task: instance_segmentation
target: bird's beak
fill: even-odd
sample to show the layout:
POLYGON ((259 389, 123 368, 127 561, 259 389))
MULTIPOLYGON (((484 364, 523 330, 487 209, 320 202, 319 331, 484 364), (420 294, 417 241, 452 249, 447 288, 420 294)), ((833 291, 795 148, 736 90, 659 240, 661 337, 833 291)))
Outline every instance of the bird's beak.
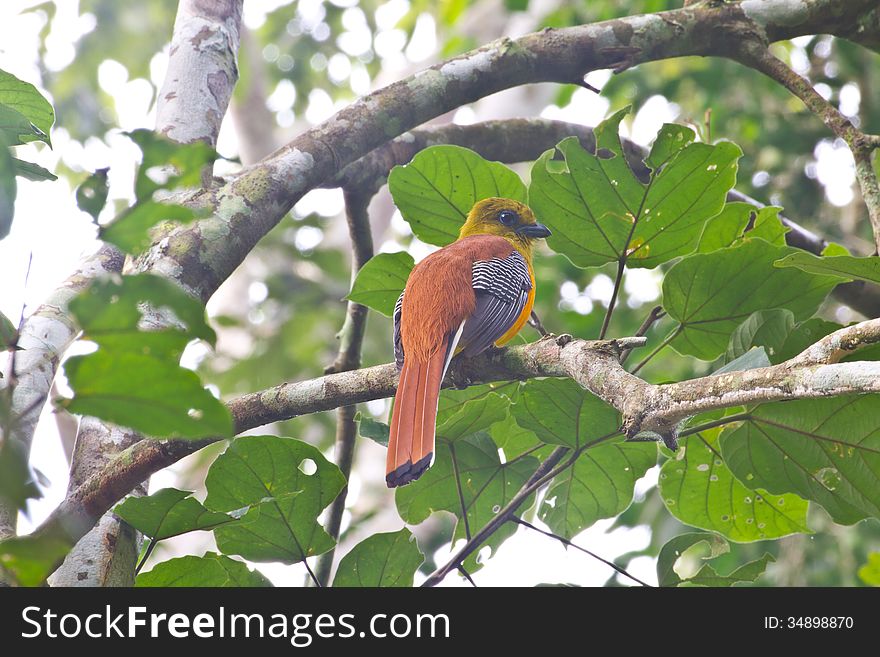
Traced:
POLYGON ((519 234, 527 237, 533 239, 545 238, 551 235, 551 231, 544 225, 540 223, 536 223, 532 224, 528 224, 521 227, 516 231, 519 234))

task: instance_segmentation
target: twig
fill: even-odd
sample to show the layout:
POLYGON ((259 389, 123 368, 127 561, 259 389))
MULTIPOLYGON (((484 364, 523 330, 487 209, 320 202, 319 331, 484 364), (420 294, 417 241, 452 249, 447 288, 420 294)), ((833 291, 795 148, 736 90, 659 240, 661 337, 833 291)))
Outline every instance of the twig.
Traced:
POLYGON ((572 547, 587 554, 612 568, 612 569, 645 587, 652 587, 650 585, 632 575, 623 568, 583 547, 575 544, 569 540, 561 536, 554 533, 545 531, 514 515, 510 519, 514 522, 544 535, 556 539, 568 547, 572 547))
POLYGON ((454 444, 450 442, 449 446, 459 501, 462 519, 465 529, 466 540, 471 540, 471 533, 468 516, 468 510, 465 501, 461 483, 460 473, 454 449, 454 444))
POLYGON ((458 565, 457 569, 464 578, 475 588, 477 588, 477 584, 475 582, 472 577, 462 565, 458 565))
MULTIPOLYGON (((605 314, 599 335, 599 339, 604 339, 615 307, 619 291, 622 281, 624 273, 626 261, 626 255, 624 254, 618 260, 618 266, 611 298, 605 314)), ((635 220, 625 247, 627 248, 635 226, 635 220)))
POLYGON ((636 373, 652 359, 663 349, 671 343, 683 330, 683 325, 679 324, 679 326, 672 332, 651 352, 631 370, 632 375, 636 373))
MULTIPOLYGON (((649 314, 637 331, 635 335, 640 337, 646 335, 654 323, 666 315, 666 313, 660 305, 659 305, 652 308, 649 314)), ((627 348, 622 351, 619 362, 623 365, 626 361, 632 351, 632 348, 627 348)))

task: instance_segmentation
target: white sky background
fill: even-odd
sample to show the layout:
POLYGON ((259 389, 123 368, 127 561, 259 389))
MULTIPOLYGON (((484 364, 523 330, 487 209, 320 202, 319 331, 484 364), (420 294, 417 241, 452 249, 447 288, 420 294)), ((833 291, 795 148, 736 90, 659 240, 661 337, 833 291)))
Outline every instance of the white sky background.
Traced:
MULTIPOLYGON (((77 209, 71 187, 64 177, 53 183, 36 183, 19 178, 16 212, 11 234, 0 242, 0 311, 16 322, 24 304, 31 311, 74 270, 83 257, 97 250, 96 230, 89 216, 77 209), (26 287, 25 274, 29 257, 33 259, 26 287)), ((522 528, 476 576, 479 585, 532 585, 546 581, 598 586, 610 576, 608 567, 575 550, 567 550, 552 539, 522 528)), ((61 124, 51 132, 54 151, 37 144, 18 148, 15 155, 55 171, 60 161, 74 170, 86 172, 110 166, 110 198, 102 222, 111 219, 114 200, 132 201, 133 178, 139 151, 118 132, 81 143, 72 140, 61 124)), ((42 88, 38 60, 39 32, 46 18, 34 13, 19 15, 21 9, 35 5, 36 1, 4 0, 0 4, 0 68, 42 88)), ((113 99, 122 130, 154 127, 151 86, 161 86, 167 59, 165 51, 152 58, 150 80, 130 80, 126 68, 108 59, 98 69, 99 84, 113 99)), ((408 45, 394 23, 408 10, 407 0, 390 0, 376 15, 380 30, 372 44, 387 71, 399 71, 435 56, 438 45, 433 18, 424 14, 417 23, 418 37, 408 45)), ((64 496, 68 474, 51 409, 45 410, 34 441, 32 463, 52 481, 43 499, 30 504, 30 518, 22 518, 21 531, 27 531, 45 518, 64 496)), ((47 41, 46 67, 57 71, 72 63, 78 38, 96 28, 93 15, 79 15, 78 1, 59 2, 47 41)), ((854 169, 848 149, 830 139, 817 145, 813 172, 825 186, 828 200, 837 205, 847 205, 853 198, 854 169)), ((576 542, 609 559, 647 546, 650 536, 647 527, 606 531, 612 522, 603 520, 577 537, 576 542)), ((607 99, 579 88, 566 108, 549 106, 539 113, 542 117, 594 125, 603 119, 610 108, 607 99)), ((639 143, 648 144, 663 123, 677 119, 678 107, 657 95, 641 106, 626 134, 639 143)), ((561 305, 588 314, 595 303, 608 303, 612 281, 602 274, 583 290, 570 281, 561 285, 561 305)), ((370 47, 370 35, 359 9, 350 11, 342 22, 346 29, 338 43, 351 55, 370 47)), ((366 71, 343 57, 328 61, 328 76, 347 80, 355 93, 366 93, 372 85, 366 71)), ((294 124, 292 107, 296 91, 289 82, 281 82, 267 100, 281 127, 294 124)), ((649 303, 659 295, 658 278, 654 273, 634 269, 626 279, 627 291, 645 290, 642 302, 649 303)), ((338 193, 319 189, 296 206, 304 214, 320 209, 342 210, 338 193)), ((323 120, 339 109, 324 91, 312 92, 305 118, 310 124, 323 120)), ((259 568, 278 584, 300 584, 304 574, 302 566, 259 564, 259 568)), ((270 10, 286 3, 275 0, 247 0, 244 21, 251 28, 259 27, 270 10)), ((631 573, 649 582, 656 582, 653 559, 639 558, 631 564, 631 573)), ((226 156, 237 152, 237 139, 228 120, 222 129, 218 150, 226 156)), ((320 21, 323 9, 319 0, 300 0, 298 7, 303 21, 320 21)), ((479 106, 460 108, 454 121, 464 123, 493 117, 479 115, 479 106)), ((175 484, 174 468, 155 477, 151 489, 175 484)), ((855 115, 859 107, 858 89, 853 87, 841 99, 855 115)), ((639 496, 656 483, 656 467, 636 487, 639 496)), ((611 75, 606 71, 591 72, 587 80, 600 88, 611 75)), ((320 242, 320 230, 304 227, 303 241, 320 242)), ((408 226, 397 214, 391 228, 401 234, 409 234, 408 226)), ((418 259, 434 247, 419 244, 412 251, 418 259)), ((263 55, 270 62, 285 56, 268 48, 263 55)), ((797 68, 806 60, 801 50, 796 50, 793 63, 797 68)), ((446 585, 467 585, 460 577, 449 576, 446 585)), ((395 250, 396 242, 389 238, 381 250, 395 250)), ((436 557, 441 562, 451 553, 446 549, 436 557)), ((357 2, 337 0, 340 6, 352 6, 357 2)), ((351 503, 358 492, 353 480, 351 503)))

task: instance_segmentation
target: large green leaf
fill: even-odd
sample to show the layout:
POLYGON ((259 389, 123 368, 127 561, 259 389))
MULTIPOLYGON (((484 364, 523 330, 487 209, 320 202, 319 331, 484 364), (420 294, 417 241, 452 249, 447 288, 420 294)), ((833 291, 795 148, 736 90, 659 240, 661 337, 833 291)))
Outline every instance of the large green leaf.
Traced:
MULTIPOLYGON (((495 444, 486 433, 479 434, 451 443, 442 439, 437 442, 435 463, 422 477, 413 483, 397 489, 395 497, 398 511, 406 523, 411 524, 421 523, 436 511, 449 511, 459 518, 454 534, 457 539, 466 536, 466 526, 462 519, 462 506, 466 509, 467 527, 472 535, 484 526, 517 492, 538 466, 538 460, 528 456, 502 464, 495 444)), ((516 525, 507 523, 492 535, 485 544, 493 550, 516 531, 516 525)), ((473 556, 468 562, 470 570, 478 566, 473 556)))
POLYGON ((750 411, 750 418, 734 429, 728 429, 721 435, 721 450, 725 462, 740 481, 775 494, 793 493, 822 505, 838 523, 851 524, 867 516, 880 517, 880 404, 876 395, 799 400, 764 404, 750 411))
POLYGON ((405 286, 410 273, 414 266, 414 259, 407 252, 396 252, 379 254, 370 259, 359 271, 350 293, 346 298, 354 302, 368 307, 389 317, 393 315, 394 307, 405 286))
POLYGON ((788 309, 798 321, 812 315, 839 279, 833 277, 812 275, 795 269, 780 269, 773 266, 774 261, 793 251, 786 247, 774 246, 762 239, 749 239, 739 245, 704 254, 695 254, 685 258, 671 268, 663 280, 663 305, 671 317, 680 323, 670 344, 680 353, 708 360, 714 359, 725 351, 734 329, 754 312, 777 308, 788 309))
POLYGON ((770 358, 780 353, 788 337, 795 325, 795 320, 792 312, 782 307, 754 312, 733 331, 727 348, 726 359, 733 360, 740 357, 754 347, 763 347, 770 358))
POLYGON ((616 432, 622 423, 616 410, 569 379, 532 379, 523 385, 518 400, 510 407, 512 415, 520 426, 533 432, 544 442, 576 448, 616 432))
POLYGON ((55 118, 54 111, 51 105, 33 85, 19 79, 6 71, 0 70, 0 104, 21 114, 38 129, 38 133, 26 138, 25 141, 32 141, 38 139, 50 145, 49 133, 55 118))
POLYGON ((438 426, 460 413, 469 403, 476 402, 489 396, 502 396, 506 401, 518 398, 520 384, 516 381, 508 381, 506 382, 498 382, 458 389, 451 388, 442 390, 438 402, 437 422, 438 426))
POLYGON ((696 251, 700 253, 707 253, 731 246, 741 237, 755 211, 754 206, 741 202, 732 202, 725 205, 721 212, 707 221, 697 247, 696 251))
POLYGON ((43 138, 45 135, 35 126, 20 112, 0 102, 0 138, 6 146, 14 146, 23 144, 34 140, 43 138))
POLYGON ((554 447, 547 445, 540 440, 535 433, 520 426, 511 413, 505 419, 492 425, 489 430, 490 435, 499 449, 503 451, 505 460, 509 461, 527 452, 535 451, 535 455, 540 458, 545 451, 548 455, 554 447))
POLYGON ((424 560, 424 556, 419 549, 414 537, 408 529, 404 528, 396 532, 374 534, 358 544, 340 561, 333 583, 333 587, 412 587, 415 573, 424 560))
POLYGON ((724 142, 714 145, 693 143, 693 132, 680 126, 663 126, 648 160, 654 169, 646 186, 636 179, 625 160, 618 132, 620 123, 628 108, 616 113, 595 128, 597 154, 586 152, 575 137, 564 139, 557 147, 564 157, 566 167, 561 170, 558 162, 552 162, 553 151, 545 152, 534 165, 529 195, 532 206, 539 217, 554 233, 547 240, 550 246, 583 268, 625 259, 629 267, 652 267, 694 250, 707 220, 722 210, 727 192, 735 182, 738 158, 743 154, 735 144, 724 142))
POLYGON ((759 489, 750 488, 734 477, 723 461, 718 443, 719 428, 696 434, 687 438, 685 446, 662 466, 659 481, 660 494, 668 510, 685 524, 702 529, 719 532, 729 539, 740 542, 777 538, 799 532, 809 532, 806 522, 808 502, 792 494, 776 496, 759 489))
POLYGON ((771 360, 775 365, 797 355, 825 336, 843 327, 839 324, 819 318, 811 318, 797 325, 787 337, 781 349, 771 360))
POLYGON ((465 402, 457 411, 451 414, 445 414, 445 418, 437 424, 436 435, 451 441, 485 430, 495 423, 502 420, 506 417, 509 403, 508 399, 496 393, 490 393, 465 402))
POLYGON ((877 256, 863 257, 857 257, 845 255, 833 256, 817 256, 804 251, 796 251, 774 263, 776 267, 794 267, 811 273, 837 276, 844 280, 857 279, 880 284, 880 260, 877 256))
POLYGON ((167 279, 153 274, 139 274, 130 276, 101 278, 93 282, 89 287, 70 302, 70 308, 84 332, 84 337, 97 343, 103 348, 159 356, 178 357, 187 343, 197 337, 214 345, 216 335, 206 321, 204 305, 167 279), (172 312, 175 326, 159 330, 140 330, 147 310, 172 312))
POLYGON ((142 162, 138 169, 135 182, 135 194, 138 202, 150 200, 154 192, 159 189, 173 189, 179 187, 200 187, 203 168, 212 164, 217 156, 216 151, 206 143, 198 141, 187 144, 180 144, 150 130, 140 129, 126 134, 140 147, 143 154, 142 162))
POLYGON ((158 224, 174 223, 176 224, 192 222, 195 218, 205 215, 188 207, 145 200, 134 205, 108 225, 101 227, 99 236, 102 240, 114 244, 126 253, 137 254, 147 249, 154 241, 151 235, 152 229, 158 224))
POLYGON ((211 467, 206 478, 207 495, 205 506, 213 511, 228 512, 248 506, 253 506, 239 522, 218 527, 214 531, 218 547, 225 553, 238 554, 251 561, 280 561, 284 563, 295 563, 330 549, 336 544, 317 521, 318 516, 344 488, 345 480, 337 466, 327 460, 316 447, 294 439, 271 436, 246 436, 236 439, 211 467))
POLYGON ((688 533, 674 537, 661 548, 657 564, 658 582, 661 587, 680 586, 699 586, 728 587, 740 583, 753 583, 765 570, 767 565, 775 560, 769 553, 759 559, 745 564, 726 575, 719 574, 710 564, 706 563, 684 578, 677 572, 682 561, 695 560, 697 566, 704 560, 710 560, 729 552, 729 545, 720 535, 708 533, 688 533), (702 548, 702 554, 697 553, 698 548, 702 548))
POLYGON ((518 175, 500 163, 487 161, 469 149, 452 145, 438 145, 421 150, 408 165, 394 167, 389 175, 388 186, 395 203, 417 237, 428 243, 443 246, 457 240, 460 229, 473 205, 480 200, 492 197, 506 197, 525 203, 527 199, 526 189, 518 175))
POLYGON ((73 546, 62 529, 53 534, 37 536, 29 535, 13 537, 0 541, 0 567, 13 576, 20 585, 32 587, 42 585, 48 576, 57 568, 73 546))
POLYGON ((113 509, 114 513, 123 520, 146 536, 158 541, 195 530, 208 530, 220 525, 235 521, 235 517, 222 513, 210 511, 194 498, 191 491, 184 491, 172 488, 167 488, 145 497, 129 497, 113 509))
POLYGON ((228 409, 205 388, 195 372, 181 367, 174 362, 139 353, 102 349, 84 356, 75 356, 65 362, 65 372, 75 397, 60 402, 69 412, 98 417, 122 426, 134 429, 154 438, 187 438, 228 437, 233 434, 233 421, 228 409))
POLYGON ((657 462, 657 445, 652 442, 618 442, 589 448, 580 456, 572 467, 559 474, 554 480, 539 509, 539 516, 554 532, 567 538, 571 538, 600 519, 618 516, 632 503, 635 483, 657 462))
POLYGON ((149 571, 140 573, 135 582, 135 587, 271 587, 272 583, 258 571, 251 571, 246 564, 223 555, 210 552, 201 557, 187 556, 172 559, 159 563, 149 571))

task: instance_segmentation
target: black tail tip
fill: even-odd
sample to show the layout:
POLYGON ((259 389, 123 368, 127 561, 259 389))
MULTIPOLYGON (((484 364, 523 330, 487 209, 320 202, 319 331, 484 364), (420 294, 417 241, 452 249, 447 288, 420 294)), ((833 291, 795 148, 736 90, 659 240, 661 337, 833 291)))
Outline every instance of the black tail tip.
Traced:
POLYGON ((433 457, 433 451, 414 464, 409 460, 386 475, 386 483, 389 488, 393 488, 409 484, 417 479, 430 467, 433 457))

